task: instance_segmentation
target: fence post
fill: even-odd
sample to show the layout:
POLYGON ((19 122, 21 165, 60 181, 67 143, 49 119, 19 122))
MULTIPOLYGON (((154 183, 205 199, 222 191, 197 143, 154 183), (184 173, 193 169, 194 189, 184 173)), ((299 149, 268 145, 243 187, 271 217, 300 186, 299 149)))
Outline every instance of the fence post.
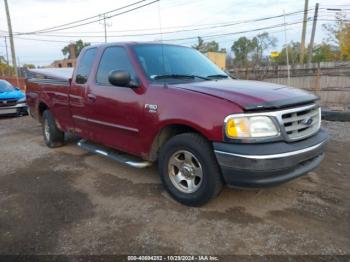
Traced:
POLYGON ((317 78, 316 85, 316 90, 321 90, 320 76, 321 74, 320 63, 317 64, 317 69, 316 80, 317 78))

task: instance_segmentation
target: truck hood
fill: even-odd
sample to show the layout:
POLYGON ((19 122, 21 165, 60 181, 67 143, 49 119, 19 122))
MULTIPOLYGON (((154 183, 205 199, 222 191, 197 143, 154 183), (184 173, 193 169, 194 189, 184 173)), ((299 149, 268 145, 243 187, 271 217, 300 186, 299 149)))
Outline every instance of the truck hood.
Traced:
POLYGON ((239 80, 227 79, 228 80, 209 81, 175 84, 176 87, 201 93, 216 97, 233 102, 242 108, 243 110, 248 111, 268 109, 276 109, 298 105, 309 103, 318 99, 318 97, 312 94, 302 90, 282 85, 258 81, 239 80))

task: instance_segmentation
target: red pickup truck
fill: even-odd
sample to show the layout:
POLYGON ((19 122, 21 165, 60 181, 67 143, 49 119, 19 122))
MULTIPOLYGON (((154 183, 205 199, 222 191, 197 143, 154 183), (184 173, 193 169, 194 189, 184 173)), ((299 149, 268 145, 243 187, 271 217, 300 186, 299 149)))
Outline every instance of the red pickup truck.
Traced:
POLYGON ((263 82, 236 80, 221 70, 203 55, 194 49, 175 45, 127 42, 92 46, 83 49, 78 59, 76 69, 68 74, 59 70, 37 70, 27 84, 27 101, 31 115, 42 123, 44 140, 49 148, 64 145, 64 133, 71 132, 81 137, 78 145, 89 151, 104 155, 122 163, 139 168, 146 167, 157 160, 162 184, 174 199, 186 205, 199 206, 207 202, 218 194, 224 185, 243 188, 254 188, 277 185, 305 174, 319 165, 324 156, 324 150, 328 135, 320 127, 322 114, 315 95, 289 87, 263 82))

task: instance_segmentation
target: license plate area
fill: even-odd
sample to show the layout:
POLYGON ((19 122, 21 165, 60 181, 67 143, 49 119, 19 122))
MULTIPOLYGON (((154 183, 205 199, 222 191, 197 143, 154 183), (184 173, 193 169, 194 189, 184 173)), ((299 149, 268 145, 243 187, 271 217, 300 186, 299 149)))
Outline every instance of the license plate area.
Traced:
POLYGON ((11 108, 7 109, 0 109, 0 115, 11 114, 15 114, 17 111, 17 109, 15 108, 11 108))

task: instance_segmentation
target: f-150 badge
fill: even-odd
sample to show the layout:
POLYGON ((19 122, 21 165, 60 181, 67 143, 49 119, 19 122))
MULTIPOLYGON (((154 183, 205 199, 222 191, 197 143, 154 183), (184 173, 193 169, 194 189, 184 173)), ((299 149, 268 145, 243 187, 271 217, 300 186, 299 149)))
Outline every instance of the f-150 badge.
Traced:
POLYGON ((145 109, 148 109, 148 111, 153 113, 157 112, 158 106, 159 105, 151 104, 145 104, 145 109))

